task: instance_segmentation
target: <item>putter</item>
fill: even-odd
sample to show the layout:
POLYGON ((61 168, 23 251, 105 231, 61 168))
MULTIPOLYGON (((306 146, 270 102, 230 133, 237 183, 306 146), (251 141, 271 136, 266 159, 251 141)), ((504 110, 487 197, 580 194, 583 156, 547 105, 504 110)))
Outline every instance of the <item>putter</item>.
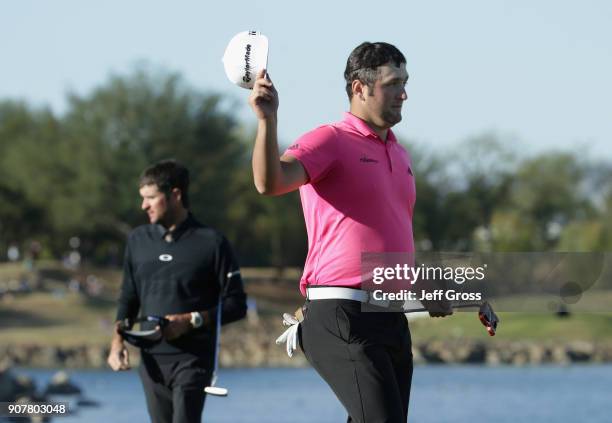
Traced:
POLYGON ((221 294, 220 292, 217 312, 216 331, 216 335, 215 352, 213 373, 210 385, 204 388, 204 392, 211 395, 224 397, 228 395, 229 392, 227 388, 224 388, 216 386, 219 358, 220 343, 221 329, 221 313, 222 307, 221 294))

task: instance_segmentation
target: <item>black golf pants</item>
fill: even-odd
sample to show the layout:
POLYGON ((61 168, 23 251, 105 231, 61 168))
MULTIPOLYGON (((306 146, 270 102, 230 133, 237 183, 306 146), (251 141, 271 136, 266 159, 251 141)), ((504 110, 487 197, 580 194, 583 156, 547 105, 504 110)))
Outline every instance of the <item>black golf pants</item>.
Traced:
POLYGON ((166 357, 162 360, 153 355, 142 354, 142 361, 138 371, 143 385, 149 414, 152 423, 200 423, 205 399, 204 388, 209 384, 211 377, 211 360, 200 358, 190 358, 173 361, 166 357))
POLYGON ((309 362, 328 384, 334 392, 349 414, 347 422, 358 423, 406 423, 407 419, 413 367, 410 332, 406 318, 402 313, 390 312, 362 312, 360 302, 349 300, 327 299, 308 301, 304 320, 300 325, 300 344, 309 362))

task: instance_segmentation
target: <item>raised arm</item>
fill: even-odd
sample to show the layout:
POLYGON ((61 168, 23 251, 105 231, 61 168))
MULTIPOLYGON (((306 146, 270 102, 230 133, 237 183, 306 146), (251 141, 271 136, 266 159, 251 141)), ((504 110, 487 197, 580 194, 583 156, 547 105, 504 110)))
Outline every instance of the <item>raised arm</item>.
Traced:
POLYGON ((258 119, 258 126, 252 160, 254 183, 258 192, 264 195, 280 195, 295 190, 308 181, 308 176, 302 164, 296 159, 290 156, 280 157, 277 136, 277 114, 279 103, 278 94, 272 82, 264 69, 258 73, 250 98, 249 102, 258 119))

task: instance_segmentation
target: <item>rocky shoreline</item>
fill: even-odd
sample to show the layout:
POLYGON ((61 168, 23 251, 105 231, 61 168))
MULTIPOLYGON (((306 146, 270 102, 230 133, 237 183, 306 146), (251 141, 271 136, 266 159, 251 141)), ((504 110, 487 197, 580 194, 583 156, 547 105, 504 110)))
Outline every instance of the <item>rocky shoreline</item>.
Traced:
MULTIPOLYGON (((493 343, 456 340, 442 341, 437 340, 416 344, 413 348, 415 364, 465 364, 488 365, 566 365, 574 363, 612 363, 612 344, 581 341, 562 343, 539 343, 527 341, 515 342, 497 342, 493 343)), ((108 352, 108 345, 84 345, 67 347, 28 344, 18 345, 0 346, 0 362, 5 366, 34 367, 38 368, 95 369, 107 369, 106 360, 108 352)), ((228 337, 224 340, 220 358, 221 366, 230 368, 269 367, 303 367, 308 365, 304 355, 298 352, 290 359, 286 354, 284 347, 274 344, 273 340, 264 339, 252 334, 242 334, 241 337, 228 337)), ((131 349, 131 361, 134 366, 138 365, 138 351, 131 349)))
MULTIPOLYGON (((539 365, 543 364, 564 365, 575 363, 612 363, 612 343, 591 341, 504 341, 503 339, 483 337, 482 340, 455 338, 446 340, 434 339, 415 343, 413 347, 414 364, 465 364, 488 365, 539 365)), ((255 322, 244 321, 224 327, 222 335, 222 345, 220 357, 221 366, 231 368, 276 367, 303 367, 308 366, 305 356, 298 351, 291 359, 287 356, 284 345, 276 345, 274 341, 283 329, 275 320, 262 319, 255 322)), ((0 345, 0 366, 73 369, 107 369, 108 344, 92 344, 72 346, 62 346, 46 345, 32 342, 27 344, 15 345, 0 345)), ((138 350, 130 347, 130 360, 133 366, 139 365, 138 350)))

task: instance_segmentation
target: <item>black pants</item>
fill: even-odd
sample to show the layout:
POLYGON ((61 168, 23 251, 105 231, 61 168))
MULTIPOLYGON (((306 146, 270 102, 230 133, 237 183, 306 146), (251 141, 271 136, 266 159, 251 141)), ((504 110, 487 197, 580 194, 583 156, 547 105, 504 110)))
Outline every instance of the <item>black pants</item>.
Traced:
POLYGON ((300 338, 301 346, 309 362, 328 384, 349 413, 348 422, 365 423, 405 423, 407 418, 413 366, 410 334, 405 316, 401 313, 379 312, 361 312, 361 303, 356 301, 328 299, 308 301, 304 320, 300 326, 300 338))
POLYGON ((149 415, 153 423, 200 423, 206 394, 202 390, 209 384, 211 377, 211 360, 200 358, 190 358, 178 360, 171 360, 171 357, 156 358, 156 356, 143 353, 139 372, 144 389, 149 415))

